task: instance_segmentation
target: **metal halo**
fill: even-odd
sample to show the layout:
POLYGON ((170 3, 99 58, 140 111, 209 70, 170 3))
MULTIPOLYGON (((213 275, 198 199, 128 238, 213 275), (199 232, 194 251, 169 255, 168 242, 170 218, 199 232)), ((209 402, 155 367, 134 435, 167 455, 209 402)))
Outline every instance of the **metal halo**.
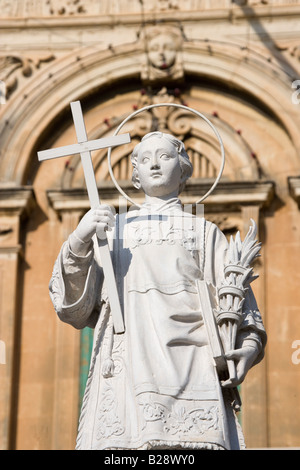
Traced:
MULTIPOLYGON (((127 117, 122 122, 118 127, 113 135, 116 136, 124 125, 131 119, 137 115, 143 112, 156 107, 161 107, 163 106, 180 108, 189 111, 202 119, 210 126, 217 138, 219 142, 221 150, 221 154, 222 158, 220 169, 217 177, 214 183, 204 196, 197 201, 196 200, 196 204, 203 202, 214 190, 219 182, 223 172, 225 164, 225 151, 223 142, 219 133, 216 128, 208 118, 201 113, 193 109, 186 106, 175 103, 157 103, 142 108, 134 112, 127 117)), ((122 189, 119 185, 114 176, 111 164, 111 147, 109 147, 108 152, 108 165, 110 174, 113 181, 116 187, 120 193, 126 199, 134 205, 140 207, 142 207, 132 200, 122 189)))

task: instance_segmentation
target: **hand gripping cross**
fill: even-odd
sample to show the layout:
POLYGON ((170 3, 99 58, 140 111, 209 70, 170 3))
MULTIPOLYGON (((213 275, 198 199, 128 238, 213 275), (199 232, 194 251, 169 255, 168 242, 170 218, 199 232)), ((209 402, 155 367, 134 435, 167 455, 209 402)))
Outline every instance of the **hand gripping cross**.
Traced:
MULTIPOLYGON (((58 148, 38 152, 38 157, 39 161, 77 154, 80 154, 89 198, 91 207, 97 207, 100 203, 99 196, 91 156, 91 151, 115 146, 131 142, 130 134, 126 134, 100 139, 88 141, 80 101, 70 103, 78 142, 79 143, 58 148)), ((112 314, 115 333, 119 334, 124 332, 124 326, 122 312, 120 306, 116 283, 107 238, 103 239, 98 239, 95 245, 99 252, 99 256, 102 263, 110 306, 112 314)))

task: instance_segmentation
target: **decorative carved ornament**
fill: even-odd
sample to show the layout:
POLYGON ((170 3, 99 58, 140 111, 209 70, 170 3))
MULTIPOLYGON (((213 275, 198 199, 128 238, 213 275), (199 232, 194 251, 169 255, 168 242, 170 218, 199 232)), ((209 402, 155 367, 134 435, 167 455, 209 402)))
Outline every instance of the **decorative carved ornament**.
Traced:
POLYGON ((35 71, 39 70, 42 64, 50 62, 54 60, 55 56, 53 54, 49 54, 42 57, 36 58, 32 58, 21 55, 0 56, 0 80, 5 83, 6 95, 5 97, 7 101, 13 93, 20 85, 20 84, 33 75, 35 71))
POLYGON ((284 41, 277 41, 276 46, 279 51, 283 51, 284 52, 292 58, 299 62, 300 60, 300 43, 299 39, 292 39, 294 40, 284 41))

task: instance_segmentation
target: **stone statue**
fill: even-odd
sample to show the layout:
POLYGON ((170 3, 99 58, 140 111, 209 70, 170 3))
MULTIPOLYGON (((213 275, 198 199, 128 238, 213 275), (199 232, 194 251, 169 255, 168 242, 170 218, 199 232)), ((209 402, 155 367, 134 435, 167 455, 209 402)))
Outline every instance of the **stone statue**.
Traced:
MULTIPOLYGON (((134 207, 125 214, 114 215, 110 207, 101 205, 88 211, 63 246, 56 262, 50 284, 50 295, 59 318, 79 329, 89 326, 94 329, 94 342, 89 374, 82 406, 76 449, 239 449, 244 447, 244 440, 232 406, 231 391, 243 381, 248 370, 263 358, 266 335, 250 285, 243 290, 240 285, 233 290, 226 291, 228 267, 232 276, 243 271, 240 264, 235 270, 234 260, 227 258, 233 248, 218 227, 201 217, 196 217, 185 211, 178 197, 192 173, 192 166, 183 144, 171 135, 155 132, 146 135, 135 148, 132 155, 134 187, 144 190, 146 202, 140 207, 134 207), (228 291, 231 302, 235 292, 244 293, 231 316, 239 315, 239 321, 235 323, 235 344, 224 356, 235 364, 236 377, 232 379, 225 376, 220 380, 214 359, 197 284, 199 278, 209 287, 211 307, 220 317, 233 308, 224 303, 224 292, 228 291), (93 243, 96 230, 98 235, 108 236, 112 253, 114 269, 124 318, 125 330, 124 334, 115 334, 100 261, 96 258, 93 243)), ((245 268, 244 280, 249 277, 250 269, 245 268)), ((241 242, 237 240, 238 253, 242 253, 241 242)))

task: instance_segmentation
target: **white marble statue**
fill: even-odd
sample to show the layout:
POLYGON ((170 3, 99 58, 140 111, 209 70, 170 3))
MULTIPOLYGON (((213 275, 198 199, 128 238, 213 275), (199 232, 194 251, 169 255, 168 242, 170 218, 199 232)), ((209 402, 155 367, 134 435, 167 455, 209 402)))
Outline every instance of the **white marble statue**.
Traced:
POLYGON ((262 359, 266 340, 265 330, 250 287, 245 288, 245 299, 240 304, 240 320, 237 324, 235 351, 228 351, 227 358, 235 361, 236 379, 220 381, 212 354, 197 287, 197 280, 201 278, 210 289, 212 308, 219 305, 219 289, 226 284, 225 268, 229 245, 224 235, 214 224, 185 212, 178 196, 193 171, 182 142, 167 134, 152 133, 145 136, 132 155, 134 185, 145 192, 145 201, 142 207, 130 210, 125 214, 115 216, 109 207, 102 205, 87 212, 63 246, 56 262, 50 284, 50 294, 56 311, 60 319, 80 329, 88 326, 95 329, 92 358, 81 412, 76 449, 148 449, 159 448, 210 449, 238 449, 244 446, 243 437, 232 408, 230 391, 243 381, 248 370, 262 359), (96 259, 93 246, 95 230, 109 237, 120 300, 124 316, 125 333, 115 335, 100 260, 96 259))

